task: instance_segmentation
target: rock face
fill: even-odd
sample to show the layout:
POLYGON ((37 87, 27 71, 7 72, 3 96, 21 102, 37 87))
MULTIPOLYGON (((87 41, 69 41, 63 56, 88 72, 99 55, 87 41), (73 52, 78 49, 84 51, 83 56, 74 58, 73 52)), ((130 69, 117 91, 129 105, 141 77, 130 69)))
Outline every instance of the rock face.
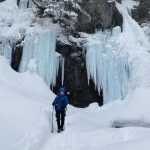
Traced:
POLYGON ((19 69, 20 62, 22 57, 22 52, 23 48, 21 44, 21 41, 18 41, 20 42, 15 45, 17 46, 14 46, 12 52, 12 56, 11 67, 16 71, 20 70, 19 69))
MULTIPOLYGON (((90 103, 94 102, 98 102, 99 105, 102 105, 103 101, 102 94, 100 97, 97 91, 95 90, 95 86, 92 81, 91 81, 89 85, 88 86, 87 71, 86 73, 85 59, 84 55, 82 51, 82 48, 74 46, 68 45, 62 45, 59 43, 57 43, 57 51, 62 54, 65 58, 65 71, 64 82, 64 86, 69 93, 71 93, 68 95, 71 104, 77 107, 87 107, 90 103)), ((61 85, 61 79, 59 74, 57 82, 57 86, 54 91, 57 93, 58 87, 62 86, 61 85)))
POLYGON ((116 7, 116 3, 114 2, 110 2, 112 3, 107 2, 107 0, 92 0, 94 1, 88 0, 83 0, 82 4, 81 5, 82 13, 79 15, 77 24, 76 25, 76 29, 79 31, 91 33, 95 32, 95 29, 100 29, 104 30, 107 29, 111 29, 116 26, 120 26, 122 28, 123 19, 121 14, 119 12, 116 7))
POLYGON ((46 1, 37 0, 33 0, 33 1, 40 10, 42 10, 43 14, 41 15, 51 17, 52 19, 55 23, 59 23, 62 28, 68 29, 68 31, 73 32, 81 32, 94 33, 96 28, 97 29, 101 29, 103 30, 107 29, 111 29, 116 26, 120 26, 122 28, 123 19, 121 15, 116 7, 116 5, 115 1, 109 2, 106 0, 82 0, 82 2, 77 1, 79 0, 65 1, 59 1, 55 0, 51 1, 45 0, 46 1))
POLYGON ((134 8, 136 9, 132 10, 132 14, 136 21, 140 24, 144 23, 148 23, 149 22, 150 24, 150 1, 148 0, 139 0, 139 6, 138 6, 134 8))

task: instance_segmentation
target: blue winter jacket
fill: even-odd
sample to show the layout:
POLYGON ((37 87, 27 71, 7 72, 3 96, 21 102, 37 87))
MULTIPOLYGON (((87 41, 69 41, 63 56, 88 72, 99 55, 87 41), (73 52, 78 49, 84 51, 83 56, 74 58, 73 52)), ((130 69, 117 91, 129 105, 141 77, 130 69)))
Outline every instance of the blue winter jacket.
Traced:
POLYGON ((54 106, 55 106, 56 111, 57 110, 61 110, 65 108, 66 108, 66 107, 68 104, 68 100, 67 96, 59 94, 55 99, 52 104, 54 106))

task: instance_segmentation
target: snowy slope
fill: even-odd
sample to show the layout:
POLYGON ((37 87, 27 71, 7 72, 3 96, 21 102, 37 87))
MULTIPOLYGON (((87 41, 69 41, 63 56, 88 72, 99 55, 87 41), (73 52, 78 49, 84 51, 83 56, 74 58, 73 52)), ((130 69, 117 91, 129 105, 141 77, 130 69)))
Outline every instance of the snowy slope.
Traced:
POLYGON ((32 149, 32 150, 40 145, 40 143, 46 136, 49 129, 49 119, 50 105, 52 100, 55 96, 48 88, 45 84, 43 80, 33 72, 28 72, 20 74, 12 70, 9 65, 7 60, 0 56, 0 121, 0 133, 1 131, 0 138, 0 149, 10 150, 15 149, 15 150, 32 149))
POLYGON ((140 119, 142 123, 141 115, 149 120, 147 123, 150 121, 148 116, 149 110, 142 107, 147 105, 150 106, 149 95, 145 101, 146 103, 140 108, 144 111, 137 112, 136 109, 140 110, 139 109, 139 104, 141 104, 143 99, 141 98, 145 92, 142 89, 142 95, 138 90, 136 94, 137 97, 130 97, 129 101, 126 104, 122 101, 117 101, 107 104, 101 108, 96 104, 91 104, 88 108, 84 109, 80 109, 74 108, 70 106, 68 108, 65 128, 66 128, 64 132, 60 133, 61 134, 56 133, 57 129, 55 122, 55 132, 52 134, 49 133, 49 136, 46 142, 43 143, 41 150, 47 150, 51 149, 56 150, 61 149, 68 150, 72 149, 73 150, 84 150, 82 149, 91 150, 116 150, 114 149, 121 150, 119 149, 127 150, 131 150, 136 149, 141 150, 145 149, 150 146, 149 141, 150 143, 150 128, 138 127, 134 126, 121 128, 112 128, 112 125, 115 120, 123 119, 127 119, 131 121, 134 121, 133 119, 140 119), (135 102, 139 96, 137 104, 135 102), (132 120, 130 116, 132 113, 132 120), (135 109, 135 113, 133 113, 134 111, 135 109))

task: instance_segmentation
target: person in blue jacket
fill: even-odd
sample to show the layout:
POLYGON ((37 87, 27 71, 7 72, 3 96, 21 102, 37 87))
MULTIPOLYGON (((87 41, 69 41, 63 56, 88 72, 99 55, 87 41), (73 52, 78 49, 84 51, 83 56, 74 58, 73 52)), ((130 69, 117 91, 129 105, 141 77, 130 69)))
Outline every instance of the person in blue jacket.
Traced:
POLYGON ((65 94, 65 87, 64 89, 63 87, 59 89, 59 93, 55 99, 52 104, 55 108, 56 114, 57 123, 58 129, 58 133, 59 133, 64 130, 64 125, 66 113, 66 109, 68 104, 68 99, 66 95, 65 94))

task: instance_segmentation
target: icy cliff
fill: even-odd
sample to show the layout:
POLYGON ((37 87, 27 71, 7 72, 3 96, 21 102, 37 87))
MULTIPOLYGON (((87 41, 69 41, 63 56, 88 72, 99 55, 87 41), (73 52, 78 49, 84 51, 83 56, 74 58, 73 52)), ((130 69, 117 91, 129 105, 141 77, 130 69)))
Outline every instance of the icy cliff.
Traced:
POLYGON ((118 99, 124 99, 127 94, 136 88, 142 86, 150 86, 150 80, 149 76, 150 70, 150 56, 149 52, 150 48, 148 41, 141 27, 132 19, 127 10, 127 5, 124 0, 125 5, 117 5, 120 12, 123 16, 124 21, 123 26, 123 31, 122 33, 119 27, 114 28, 112 32, 110 31, 102 32, 100 31, 93 35, 88 39, 88 43, 86 45, 87 50, 86 59, 87 69, 89 81, 91 77, 92 78, 98 90, 103 90, 104 102, 106 103, 118 99))

